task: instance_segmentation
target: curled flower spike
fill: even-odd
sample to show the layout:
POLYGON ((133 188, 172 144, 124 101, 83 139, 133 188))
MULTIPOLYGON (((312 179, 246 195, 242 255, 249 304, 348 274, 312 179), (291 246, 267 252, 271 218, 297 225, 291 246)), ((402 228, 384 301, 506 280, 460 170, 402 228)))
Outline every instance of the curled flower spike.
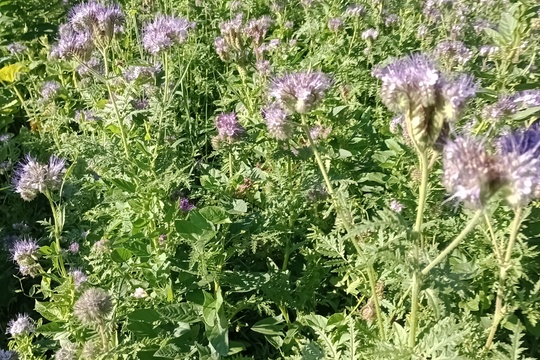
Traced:
MULTIPOLYGON (((16 55, 20 54, 28 49, 26 46, 20 43, 16 42, 9 44, 6 48, 12 55, 16 55)), ((1 356, 0 358, 1 360, 1 356)))
POLYGON ((74 305, 74 314, 84 325, 91 326, 100 324, 110 313, 113 307, 111 297, 105 290, 98 288, 90 288, 84 292, 74 305))
POLYGON ((195 28, 195 23, 189 21, 183 18, 163 15, 158 15, 153 22, 146 25, 143 31, 143 47, 150 53, 156 55, 176 44, 180 44, 185 42, 187 38, 189 30, 195 28))
POLYGON ((160 65, 154 66, 146 66, 132 65, 127 68, 123 73, 124 79, 128 82, 133 82, 142 83, 151 82, 154 78, 156 74, 160 71, 160 65))
POLYGON ((488 106, 483 111, 483 116, 492 121, 498 121, 506 117, 514 114, 518 111, 527 108, 540 106, 540 90, 526 90, 524 91, 518 92, 511 95, 504 95, 500 97, 496 103, 488 106))
POLYGON ((272 19, 268 16, 262 16, 262 17, 250 21, 245 27, 243 32, 252 39, 253 43, 257 46, 261 45, 268 30, 272 24, 272 19))
POLYGON ((71 11, 69 17, 69 22, 75 31, 80 32, 89 32, 93 37, 107 40, 113 37, 113 35, 122 31, 125 18, 121 8, 118 4, 107 6, 94 1, 90 1, 75 6, 71 11))
POLYGON ((463 42, 457 41, 452 41, 449 40, 440 42, 436 47, 434 51, 436 56, 439 58, 455 61, 457 64, 462 65, 466 64, 472 57, 472 52, 463 42))
POLYGON ((59 30, 60 36, 56 45, 51 49, 51 58, 69 60, 73 58, 77 58, 83 61, 87 61, 90 57, 93 50, 94 46, 90 32, 85 31, 79 32, 75 31, 71 25, 67 24, 61 26, 59 30))
POLYGON ((40 193, 57 190, 61 186, 62 180, 62 176, 65 166, 65 160, 51 156, 48 164, 41 164, 28 154, 24 161, 20 163, 14 175, 13 184, 16 192, 20 194, 24 201, 31 201, 40 193))
POLYGON ((38 261, 41 256, 39 252, 39 246, 36 240, 30 238, 28 239, 22 239, 16 240, 10 250, 11 255, 12 259, 16 262, 19 268, 20 273, 25 276, 29 276, 34 277, 38 275, 42 270, 41 266, 38 261))
POLYGON ((438 71, 429 59, 423 55, 412 55, 400 59, 384 67, 373 70, 372 75, 382 81, 381 97, 384 104, 393 112, 404 115, 409 135, 420 149, 432 146, 439 136, 445 122, 453 122, 458 119, 468 99, 474 95, 476 88, 471 77, 467 76, 459 76, 452 79, 448 79, 438 71))
POLYGON ((514 132, 500 138, 498 144, 498 150, 500 161, 501 172, 504 179, 504 184, 503 191, 506 199, 510 206, 517 208, 527 205, 532 199, 540 197, 540 125, 534 125, 527 129, 514 132))
POLYGON ((270 86, 269 91, 270 96, 276 99, 283 107, 292 112, 296 112, 302 114, 310 112, 318 106, 323 99, 326 91, 331 86, 332 82, 329 76, 321 72, 314 72, 306 71, 297 73, 287 74, 282 77, 273 80, 270 86))
POLYGON ((42 101, 47 102, 52 100, 57 97, 58 94, 61 88, 61 84, 56 81, 45 81, 43 85, 41 91, 41 93, 42 101))
POLYGON ((262 110, 262 114, 267 126, 267 129, 270 136, 278 140, 285 140, 290 138, 293 132, 294 128, 292 123, 287 120, 289 113, 276 103, 273 103, 268 106, 262 110))
POLYGON ((501 186, 501 176, 498 164, 497 159, 488 154, 482 143, 471 138, 460 137, 453 141, 447 143, 443 152, 443 165, 444 171, 442 181, 448 192, 452 194, 452 198, 457 198, 465 202, 467 206, 479 209, 483 207, 489 199, 501 186))
POLYGON ((10 320, 7 326, 6 333, 7 334, 14 338, 20 336, 28 335, 35 332, 35 326, 31 318, 26 314, 20 314, 14 319, 10 320))

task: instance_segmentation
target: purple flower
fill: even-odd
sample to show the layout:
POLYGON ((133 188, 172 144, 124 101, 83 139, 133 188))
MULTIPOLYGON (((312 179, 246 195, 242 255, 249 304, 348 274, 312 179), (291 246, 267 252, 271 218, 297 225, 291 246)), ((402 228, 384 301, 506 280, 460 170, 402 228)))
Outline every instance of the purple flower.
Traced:
POLYGON ((86 282, 87 282, 87 275, 80 269, 73 269, 70 273, 73 279, 73 282, 76 289, 77 289, 83 284, 86 282))
POLYGON ((125 20, 125 16, 122 11, 121 7, 117 4, 115 4, 108 6, 92 1, 76 5, 71 11, 69 17, 69 22, 75 31, 80 32, 87 32, 101 39, 108 39, 112 38, 114 34, 123 31, 123 24, 125 20))
POLYGON ((231 58, 232 53, 230 48, 227 44, 224 38, 220 37, 216 37, 214 41, 214 44, 216 52, 222 61, 229 61, 231 58))
POLYGON ((194 209, 195 209, 195 205, 191 204, 188 198, 180 198, 179 201, 179 210, 186 212, 188 212, 194 209))
POLYGON ((329 76, 321 72, 304 71, 285 75, 279 78, 273 80, 269 88, 269 95, 274 98, 284 107, 289 111, 303 114, 309 112, 317 107, 323 99, 327 89, 331 86, 332 82, 329 76))
POLYGON ((244 27, 244 32, 248 37, 252 39, 253 43, 257 46, 261 44, 264 39, 269 28, 272 24, 272 19, 268 16, 263 16, 259 18, 252 20, 244 27))
POLYGON ((16 42, 10 44, 6 47, 9 52, 13 55, 17 55, 20 54, 28 49, 26 46, 20 43, 16 42))
POLYGON ((467 48, 463 42, 446 40, 439 43, 435 48, 434 52, 437 57, 441 59, 445 59, 453 61, 460 65, 465 65, 472 57, 472 51, 468 48, 467 48))
POLYGON ((333 18, 329 20, 327 24, 329 30, 336 33, 343 29, 344 25, 344 24, 342 20, 338 18, 333 18))
POLYGON ((424 39, 427 35, 429 32, 429 28, 425 25, 419 25, 417 31, 417 35, 416 35, 418 39, 424 39))
POLYGON ((226 140, 230 142, 234 141, 241 137, 245 131, 245 130, 238 122, 236 114, 234 113, 222 113, 216 117, 215 121, 218 132, 218 136, 220 140, 226 140))
MULTIPOLYGON (((165 243, 167 239, 167 235, 165 234, 161 234, 158 239, 158 241, 159 245, 163 246, 165 243)), ((189 199, 188 202, 189 204, 189 199)))
POLYGON ((483 111, 483 116, 493 121, 497 121, 505 117, 515 114, 518 110, 540 106, 540 90, 527 90, 519 92, 510 95, 504 95, 498 98, 497 103, 487 106, 483 111))
POLYGON ((324 140, 328 138, 332 129, 331 127, 325 127, 317 124, 309 129, 310 137, 311 137, 313 141, 317 142, 319 140, 324 140))
POLYGON ((516 208, 527 205, 531 199, 540 197, 540 125, 534 125, 526 129, 522 129, 501 137, 498 142, 498 152, 501 164, 501 171, 503 175, 505 185, 503 189, 507 201, 512 207, 516 208))
POLYGON ((397 213, 401 213, 404 207, 404 205, 400 203, 400 202, 395 199, 393 199, 390 204, 389 207, 391 210, 397 213))
POLYGON ((452 198, 457 198, 465 202, 467 206, 475 208, 482 208, 493 194, 499 189, 501 178, 497 164, 493 157, 488 154, 482 143, 471 138, 460 137, 453 141, 448 142, 444 148, 443 157, 443 165, 444 171, 442 181, 448 192, 452 194, 452 198))
POLYGON ((184 43, 187 38, 189 30, 195 28, 195 23, 189 21, 183 18, 163 15, 158 15, 154 20, 154 21, 146 25, 143 31, 143 47, 152 54, 156 55, 176 44, 184 43))
POLYGON ((94 45, 92 41, 91 33, 86 31, 78 32, 74 30, 72 26, 68 24, 63 24, 59 30, 60 36, 56 44, 51 51, 51 57, 60 59, 69 60, 75 57, 80 60, 85 61, 89 59, 94 48, 94 45))
POLYGON ((461 116, 462 113, 468 100, 474 97, 477 87, 472 76, 468 75, 461 75, 443 83, 441 89, 441 93, 445 101, 445 105, 444 109, 447 119, 456 119, 461 116))
POLYGON ((13 260, 19 264, 23 264, 32 262, 36 261, 39 257, 39 246, 35 239, 29 238, 15 241, 12 248, 10 250, 11 255, 13 260))
POLYGON ((21 162, 16 170, 13 180, 13 184, 15 188, 15 192, 20 194, 24 201, 31 201, 40 193, 57 190, 60 186, 62 182, 62 175, 65 165, 65 160, 51 156, 48 164, 39 164, 34 158, 27 154, 26 159, 21 162))
POLYGON ((267 126, 268 132, 270 136, 276 139, 281 140, 285 140, 291 137, 294 129, 293 124, 287 120, 289 115, 287 111, 282 108, 281 106, 276 103, 273 103, 263 109, 262 114, 267 126))
POLYGON ((3 360, 19 360, 18 354, 16 352, 4 350, 0 349, 0 359, 3 360))
POLYGON ((263 60, 256 63, 256 68, 260 75, 266 76, 270 74, 271 70, 271 68, 270 61, 266 60, 263 60))
POLYGON ((42 100, 43 102, 47 102, 53 100, 56 98, 61 88, 61 84, 56 81, 47 81, 42 85, 41 94, 42 100))
POLYGON ((484 57, 490 57, 497 53, 499 49, 497 46, 485 45, 483 46, 481 46, 479 50, 479 56, 484 57))
POLYGON ((18 314, 16 318, 9 321, 7 326, 6 333, 7 334, 14 338, 21 336, 27 335, 35 331, 35 326, 31 318, 26 314, 18 314))
POLYGON ((80 247, 79 243, 75 242, 69 245, 68 251, 73 254, 77 254, 79 251, 80 247))

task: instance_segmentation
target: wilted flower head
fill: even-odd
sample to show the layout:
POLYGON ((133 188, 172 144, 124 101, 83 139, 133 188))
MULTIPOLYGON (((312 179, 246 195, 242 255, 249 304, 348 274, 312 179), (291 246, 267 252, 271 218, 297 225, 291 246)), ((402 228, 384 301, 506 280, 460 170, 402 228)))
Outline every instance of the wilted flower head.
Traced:
POLYGON ((372 75, 382 81, 381 97, 384 104, 392 111, 398 114, 404 114, 406 121, 410 122, 412 130, 411 136, 420 147, 429 147, 435 143, 445 122, 454 122, 460 114, 467 100, 475 94, 475 86, 471 78, 467 76, 460 76, 453 79, 446 79, 435 67, 429 59, 422 55, 412 55, 400 59, 384 67, 373 70, 372 75))
POLYGON ((83 293, 74 305, 74 315, 85 325, 90 326, 100 324, 109 315, 112 310, 112 301, 110 295, 105 290, 98 288, 90 288, 83 293))
POLYGON ((244 32, 248 37, 252 39, 253 43, 257 45, 260 45, 264 39, 268 30, 272 23, 272 19, 268 16, 262 16, 262 17, 250 21, 244 28, 244 32))
POLYGON ((85 61, 89 59, 94 48, 94 46, 90 32, 84 31, 79 32, 74 30, 70 24, 63 24, 59 30, 60 36, 56 44, 51 51, 51 57, 60 59, 69 60, 75 57, 83 61, 85 61))
POLYGON ((67 342, 63 344, 62 343, 61 349, 57 350, 54 356, 54 360, 76 360, 77 358, 77 344, 71 342, 67 342))
POLYGON ((24 201, 31 201, 40 193, 44 193, 47 191, 53 191, 59 188, 61 184, 61 175, 64 169, 65 164, 65 160, 51 156, 48 164, 39 164, 34 158, 29 155, 27 155, 24 161, 21 162, 15 172, 13 180, 13 184, 15 188, 15 192, 19 193, 24 201))
POLYGON ((43 102, 47 102, 56 98, 61 88, 61 84, 56 81, 47 81, 42 85, 41 94, 42 100, 43 102))
POLYGON ((18 354, 12 351, 9 351, 0 349, 0 360, 19 360, 18 354))
POLYGON ((90 1, 75 6, 71 11, 69 17, 69 22, 75 31, 80 32, 86 32, 91 34, 94 38, 107 40, 110 39, 114 34, 122 31, 125 18, 121 8, 118 4, 107 6, 94 1, 90 1))
POLYGON ((398 16, 395 14, 389 14, 385 19, 385 26, 387 27, 391 27, 397 25, 399 22, 399 16, 398 16))
POLYGON ((329 30, 336 33, 340 31, 344 26, 344 25, 343 21, 339 18, 331 18, 328 22, 328 24, 327 25, 329 30))
POLYGON ((144 288, 139 287, 137 288, 136 288, 132 296, 135 298, 144 298, 148 296, 147 292, 143 289, 144 288))
POLYGON ((215 121, 218 132, 218 136, 220 140, 225 140, 231 142, 237 140, 244 134, 245 130, 239 123, 236 115, 233 111, 232 113, 222 113, 217 116, 215 121))
POLYGON ((184 197, 179 199, 179 210, 186 212, 188 212, 194 209, 195 209, 195 205, 192 204, 188 198, 187 198, 184 197))
POLYGON ((262 110, 262 114, 267 126, 268 132, 270 136, 276 139, 280 140, 284 140, 288 139, 292 135, 294 128, 292 123, 287 120, 288 116, 289 116, 288 112, 276 103, 273 103, 268 106, 262 110))
POLYGON ((15 337, 27 335, 35 331, 35 326, 31 318, 26 314, 20 314, 14 319, 10 320, 7 326, 6 333, 15 338, 15 337))
POLYGON ((361 5, 357 4, 352 4, 347 7, 344 14, 350 17, 360 17, 365 15, 366 11, 365 7, 361 5))
POLYGON ((499 48, 497 46, 485 45, 483 46, 481 46, 479 50, 479 56, 484 57, 489 57, 494 55, 494 54, 498 52, 499 48))
POLYGON ((20 43, 16 42, 10 44, 6 47, 9 52, 13 55, 17 55, 27 50, 28 48, 24 45, 20 43))
POLYGON ((472 52, 464 43, 460 41, 455 41, 447 40, 439 43, 435 48, 434 52, 436 56, 440 59, 444 59, 453 62, 457 63, 459 65, 465 65, 472 57, 472 52))
POLYGON ((158 15, 153 22, 146 25, 143 32, 143 45, 146 50, 154 55, 158 54, 174 45, 183 43, 187 38, 189 30, 195 28, 195 23, 189 21, 183 18, 164 15, 158 15))
POLYGON ((523 129, 503 136, 498 140, 498 152, 501 164, 501 170, 504 180, 504 194, 507 201, 512 207, 517 208, 526 205, 531 199, 540 197, 540 125, 533 125, 527 129, 523 129))
POLYGON ((500 188, 501 181, 501 177, 497 163, 495 158, 488 154, 482 143, 474 139, 461 137, 454 141, 448 142, 444 148, 443 157, 443 162, 444 172, 442 181, 448 192, 452 194, 452 198, 457 198, 465 202, 467 206, 475 208, 482 208, 493 194, 500 188))
POLYGON ((315 109, 323 99, 327 89, 331 86, 332 82, 328 75, 321 72, 316 72, 304 71, 285 75, 272 81, 269 90, 269 95, 274 98, 289 111, 303 114, 315 109))
POLYGON ((361 36, 363 40, 374 40, 378 38, 379 32, 375 29, 371 28, 362 32, 361 36))

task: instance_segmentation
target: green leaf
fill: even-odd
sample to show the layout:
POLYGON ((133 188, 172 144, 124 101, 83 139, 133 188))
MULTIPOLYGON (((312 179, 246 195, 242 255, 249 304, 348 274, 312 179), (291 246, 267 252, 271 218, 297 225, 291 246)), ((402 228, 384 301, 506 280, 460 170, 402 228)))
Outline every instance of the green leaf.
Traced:
POLYGON ((194 323, 201 321, 200 316, 194 308, 192 304, 188 303, 180 303, 159 307, 157 307, 155 311, 160 315, 161 319, 170 322, 181 323, 185 323, 189 324, 194 323))
POLYGON ((64 331, 63 327, 65 323, 57 322, 51 322, 46 324, 42 325, 37 328, 36 332, 41 334, 50 336, 60 332, 64 331))
POLYGON ((241 215, 246 213, 248 209, 247 203, 243 200, 239 199, 234 199, 233 202, 233 208, 230 210, 227 211, 231 214, 237 214, 241 215))
POLYGON ((214 224, 220 224, 231 223, 231 222, 225 209, 222 208, 217 206, 209 206, 199 210, 199 213, 206 219, 214 224))
POLYGON ((254 324, 251 328, 252 331, 266 335, 271 336, 278 336, 283 335, 282 331, 285 325, 283 325, 284 321, 281 314, 280 316, 272 317, 261 320, 254 324))
POLYGON ((118 263, 122 263, 128 260, 132 257, 132 252, 129 250, 125 248, 116 248, 118 249, 114 249, 111 255, 111 259, 114 261, 118 263))
POLYGON ((119 188, 128 192, 129 193, 135 193, 137 189, 137 186, 133 183, 129 181, 122 179, 116 178, 110 179, 110 183, 111 182, 119 188))

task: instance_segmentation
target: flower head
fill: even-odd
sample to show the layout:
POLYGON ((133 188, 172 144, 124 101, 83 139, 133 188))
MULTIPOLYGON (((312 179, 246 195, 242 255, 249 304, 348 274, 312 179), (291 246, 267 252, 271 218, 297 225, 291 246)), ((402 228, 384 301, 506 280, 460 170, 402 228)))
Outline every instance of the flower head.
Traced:
POLYGON ((174 45, 183 43, 187 38, 189 30, 195 27, 195 23, 189 21, 183 18, 163 15, 158 15, 154 20, 154 21, 146 25, 143 31, 143 46, 146 50, 154 55, 168 49, 174 45))
POLYGON ((488 154, 482 143, 474 139, 461 137, 454 141, 448 142, 444 148, 443 159, 444 172, 442 181, 448 192, 451 193, 453 198, 457 198, 465 202, 467 206, 475 208, 482 208, 490 197, 499 189, 501 181, 500 171, 495 158, 488 154))
POLYGON ((281 140, 285 140, 291 137, 294 130, 292 123, 287 120, 289 113, 278 104, 277 103, 273 103, 268 106, 262 110, 262 114, 267 126, 268 132, 270 136, 276 139, 281 140))
POLYGON ((46 81, 42 86, 41 93, 42 101, 47 102, 52 100, 57 97, 58 94, 61 88, 61 84, 56 81, 46 81))
POLYGON ((504 95, 500 97, 496 103, 488 106, 483 111, 483 116, 493 121, 497 121, 505 117, 515 114, 518 110, 540 106, 540 90, 527 90, 519 92, 510 95, 504 95))
POLYGON ((446 40, 439 43, 435 48, 434 52, 437 57, 441 59, 445 59, 450 61, 455 62, 460 65, 465 65, 472 57, 472 52, 462 41, 456 41, 446 40))
POLYGON ((76 289, 78 289, 82 284, 86 283, 88 279, 86 274, 80 269, 75 269, 70 272, 73 279, 73 282, 76 289))
POLYGON ((9 351, 0 349, 0 360, 19 360, 18 354, 12 351, 9 351))
POLYGON ((329 76, 321 72, 316 72, 307 71, 295 73, 287 74, 279 78, 273 80, 270 86, 269 91, 270 96, 274 98, 284 107, 289 111, 303 114, 309 112, 317 107, 323 99, 327 89, 331 86, 332 82, 329 76))
POLYGON ((404 205, 400 203, 400 202, 395 199, 393 199, 390 204, 389 207, 391 210, 397 213, 401 213, 404 207, 404 205))
POLYGON ((48 164, 41 164, 28 154, 23 162, 20 163, 15 173, 13 180, 13 184, 15 188, 15 192, 19 193, 24 201, 31 201, 40 193, 57 190, 60 186, 62 182, 62 175, 65 165, 65 160, 51 156, 48 164))
POLYGON ((75 6, 71 11, 69 18, 69 22, 75 31, 80 32, 88 32, 94 37, 102 39, 110 39, 114 34, 122 31, 125 18, 121 8, 118 4, 107 6, 94 1, 89 1, 75 6))
POLYGON ((26 46, 20 43, 16 42, 10 44, 6 47, 9 52, 13 55, 17 55, 20 54, 28 49, 26 46))
POLYGON ((365 15, 366 11, 365 7, 361 5, 357 4, 352 4, 347 7, 344 14, 350 17, 360 17, 365 15))
POLYGON ((27 335, 35 331, 35 326, 31 318, 26 314, 20 314, 14 319, 10 320, 7 326, 6 333, 10 335, 14 338, 20 336, 27 335))
POLYGON ((332 18, 328 21, 327 25, 329 30, 336 33, 343 29, 344 25, 343 21, 339 18, 332 18))
POLYGON ((93 110, 76 110, 74 118, 77 122, 92 121, 97 121, 101 119, 101 118, 96 115, 93 110))
POLYGON ((22 275, 34 277, 40 273, 41 267, 38 261, 40 257, 39 246, 36 240, 31 238, 25 239, 18 239, 15 241, 10 249, 11 257, 17 264, 22 275))
POLYGON ((379 32, 375 29, 371 28, 362 32, 361 36, 363 40, 370 41, 372 41, 378 38, 379 32))
POLYGON ((137 288, 136 288, 132 296, 135 298, 139 298, 138 299, 147 297, 148 295, 146 291, 143 288, 139 287, 137 288))
POLYGON ((54 360, 75 360, 77 359, 76 354, 77 356, 77 344, 71 342, 67 342, 61 345, 63 346, 58 350, 56 352, 54 356, 54 360))
POLYGON ((155 77, 156 73, 160 72, 160 66, 139 66, 134 65, 130 66, 125 70, 123 74, 126 81, 131 82, 143 83, 152 81, 155 77))
POLYGON ((100 59, 93 57, 89 59, 89 60, 78 66, 76 70, 78 74, 82 77, 90 76, 94 73, 92 72, 98 73, 98 74, 102 72, 102 65, 100 59))
POLYGON ((196 208, 195 205, 192 204, 188 198, 180 198, 179 201, 179 210, 186 212, 188 212, 196 208))
POLYGON ((236 115, 233 111, 233 113, 222 113, 216 117, 215 123, 218 131, 218 136, 220 140, 225 140, 231 142, 236 140, 244 134, 245 130, 239 123, 236 115))
POLYGON ((263 42, 265 36, 268 30, 272 24, 272 19, 268 16, 262 16, 262 17, 252 20, 248 22, 244 29, 244 33, 250 38, 251 38, 254 44, 259 45, 263 42))
POLYGON ((75 57, 81 60, 85 61, 89 59, 94 48, 91 33, 87 31, 75 31, 70 24, 63 24, 59 30, 60 36, 55 46, 53 46, 51 53, 51 57, 60 59, 69 60, 75 57))
POLYGON ((400 19, 399 18, 396 14, 389 14, 385 19, 385 25, 386 27, 390 27, 394 26, 398 24, 400 19))
POLYGON ((98 288, 90 288, 83 293, 74 305, 74 314, 78 319, 82 323, 87 326, 96 325, 103 321, 108 316, 112 310, 112 301, 110 295, 105 290, 98 288))
POLYGON ((533 125, 527 129, 521 130, 502 136, 498 142, 498 149, 501 165, 501 170, 504 181, 504 194, 508 203, 515 208, 526 205, 531 199, 540 197, 540 125, 533 125))

